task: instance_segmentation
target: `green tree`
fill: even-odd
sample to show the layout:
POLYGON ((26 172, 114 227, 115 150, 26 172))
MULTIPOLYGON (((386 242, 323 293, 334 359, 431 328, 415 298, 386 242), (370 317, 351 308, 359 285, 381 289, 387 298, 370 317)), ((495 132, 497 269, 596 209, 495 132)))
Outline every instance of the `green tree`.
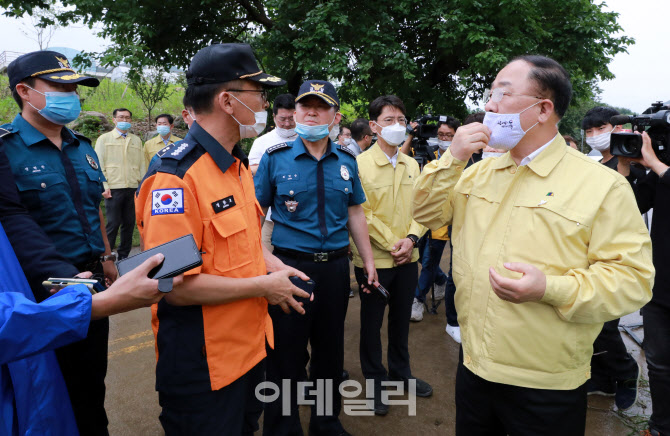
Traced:
MULTIPOLYGON (((562 63, 571 74, 577 100, 596 96, 598 80, 613 79, 607 65, 617 53, 624 52, 634 39, 621 35, 616 13, 604 11, 602 2, 593 0, 426 0, 422 1, 342 0, 250 0, 185 2, 177 0, 62 0, 65 6, 75 6, 58 14, 61 22, 83 21, 90 26, 102 23, 101 36, 111 39, 112 44, 102 55, 103 63, 114 64, 123 61, 135 66, 146 65, 187 67, 191 57, 201 47, 215 41, 252 43, 267 70, 288 80, 288 91, 295 93, 303 79, 326 78, 337 82, 342 100, 352 102, 359 113, 376 96, 392 93, 402 97, 411 116, 425 112, 446 113, 461 117, 467 115, 466 98, 478 99, 502 66, 514 56, 531 53, 545 54, 562 63)), ((10 15, 20 15, 45 4, 46 0, 0 1, 10 15)))
POLYGON ((131 70, 127 76, 130 88, 133 90, 147 110, 149 120, 152 119, 152 111, 158 103, 168 98, 172 93, 169 82, 161 71, 156 71, 139 72, 131 70))

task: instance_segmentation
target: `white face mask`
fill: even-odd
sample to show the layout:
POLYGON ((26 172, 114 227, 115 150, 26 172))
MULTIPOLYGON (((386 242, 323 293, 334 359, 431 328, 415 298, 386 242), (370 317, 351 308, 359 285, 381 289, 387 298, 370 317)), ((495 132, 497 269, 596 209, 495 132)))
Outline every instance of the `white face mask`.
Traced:
POLYGON ((438 146, 442 152, 446 151, 447 148, 451 145, 451 141, 438 140, 438 146))
MULTIPOLYGON (((383 127, 380 135, 388 145, 393 146, 397 146, 403 143, 405 139, 406 133, 406 127, 402 126, 398 123, 389 126, 383 127)), ((377 126, 381 127, 378 123, 374 122, 377 126)))
POLYGON ((256 112, 254 111, 232 94, 230 95, 252 112, 254 113, 255 117, 255 125, 244 125, 239 122, 235 117, 231 115, 236 122, 238 122, 240 129, 240 139, 248 138, 252 138, 257 136, 265 129, 267 122, 267 117, 268 115, 266 111, 256 112))
POLYGON ((295 139, 297 136, 296 132, 295 134, 295 129, 283 129, 285 128, 276 127, 276 132, 279 137, 285 139, 295 139))
POLYGON ((486 112, 483 123, 486 126, 491 130, 491 134, 488 145, 493 148, 506 150, 510 150, 516 146, 527 132, 537 125, 539 121, 525 131, 521 128, 520 114, 541 102, 539 101, 525 109, 519 113, 513 114, 500 114, 492 112, 486 112))
POLYGON ((591 148, 601 152, 609 149, 612 130, 595 136, 586 138, 586 142, 591 148))
POLYGON ((336 141, 338 136, 340 132, 340 126, 335 124, 329 133, 329 137, 332 142, 336 141))

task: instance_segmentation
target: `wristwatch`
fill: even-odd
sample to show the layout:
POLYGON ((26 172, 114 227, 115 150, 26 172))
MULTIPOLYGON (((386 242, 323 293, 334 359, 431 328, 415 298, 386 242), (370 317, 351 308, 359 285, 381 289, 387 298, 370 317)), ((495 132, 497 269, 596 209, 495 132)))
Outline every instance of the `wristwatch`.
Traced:
POLYGON ((110 253, 112 254, 104 255, 100 256, 100 262, 111 261, 116 261, 117 257, 115 253, 110 253))
POLYGON ((418 243, 419 238, 415 235, 413 234, 409 234, 408 236, 407 234, 407 238, 411 240, 413 244, 413 245, 415 248, 418 243))

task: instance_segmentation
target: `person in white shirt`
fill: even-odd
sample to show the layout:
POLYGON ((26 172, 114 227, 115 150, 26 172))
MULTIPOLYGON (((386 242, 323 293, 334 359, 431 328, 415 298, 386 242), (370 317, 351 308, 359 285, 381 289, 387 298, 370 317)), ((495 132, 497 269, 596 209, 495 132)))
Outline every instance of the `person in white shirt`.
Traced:
MULTIPOLYGON (((249 164, 249 168, 254 176, 262 157, 268 148, 281 143, 294 141, 297 137, 295 130, 296 125, 294 117, 295 105, 295 96, 291 94, 281 94, 275 98, 273 105, 273 120, 277 128, 257 138, 253 143, 248 156, 249 164)), ((267 214, 262 229, 262 241, 268 250, 272 251, 271 238, 274 224, 271 219, 271 208, 268 208, 267 214)))

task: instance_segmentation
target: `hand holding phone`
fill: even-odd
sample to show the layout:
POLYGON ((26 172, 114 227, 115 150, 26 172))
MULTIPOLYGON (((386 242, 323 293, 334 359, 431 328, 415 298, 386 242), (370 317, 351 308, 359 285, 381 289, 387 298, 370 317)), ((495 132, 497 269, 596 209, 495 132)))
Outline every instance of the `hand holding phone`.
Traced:
POLYGON ((300 297, 295 297, 296 301, 305 303, 309 301, 314 290, 315 286, 315 282, 312 279, 305 281, 296 276, 290 276, 289 279, 295 286, 304 291, 308 293, 311 296, 306 298, 300 297))
POLYGON ((375 291, 387 301, 388 301, 390 295, 388 291, 381 284, 377 285, 373 284, 369 284, 367 283, 369 279, 367 275, 368 274, 364 274, 365 281, 364 286, 375 291))
POLYGON ((89 290, 92 294, 96 294, 98 291, 103 290, 101 286, 97 280, 90 279, 72 278, 50 278, 42 282, 43 286, 51 291, 52 290, 58 291, 68 286, 78 284, 82 284, 86 285, 89 290))

